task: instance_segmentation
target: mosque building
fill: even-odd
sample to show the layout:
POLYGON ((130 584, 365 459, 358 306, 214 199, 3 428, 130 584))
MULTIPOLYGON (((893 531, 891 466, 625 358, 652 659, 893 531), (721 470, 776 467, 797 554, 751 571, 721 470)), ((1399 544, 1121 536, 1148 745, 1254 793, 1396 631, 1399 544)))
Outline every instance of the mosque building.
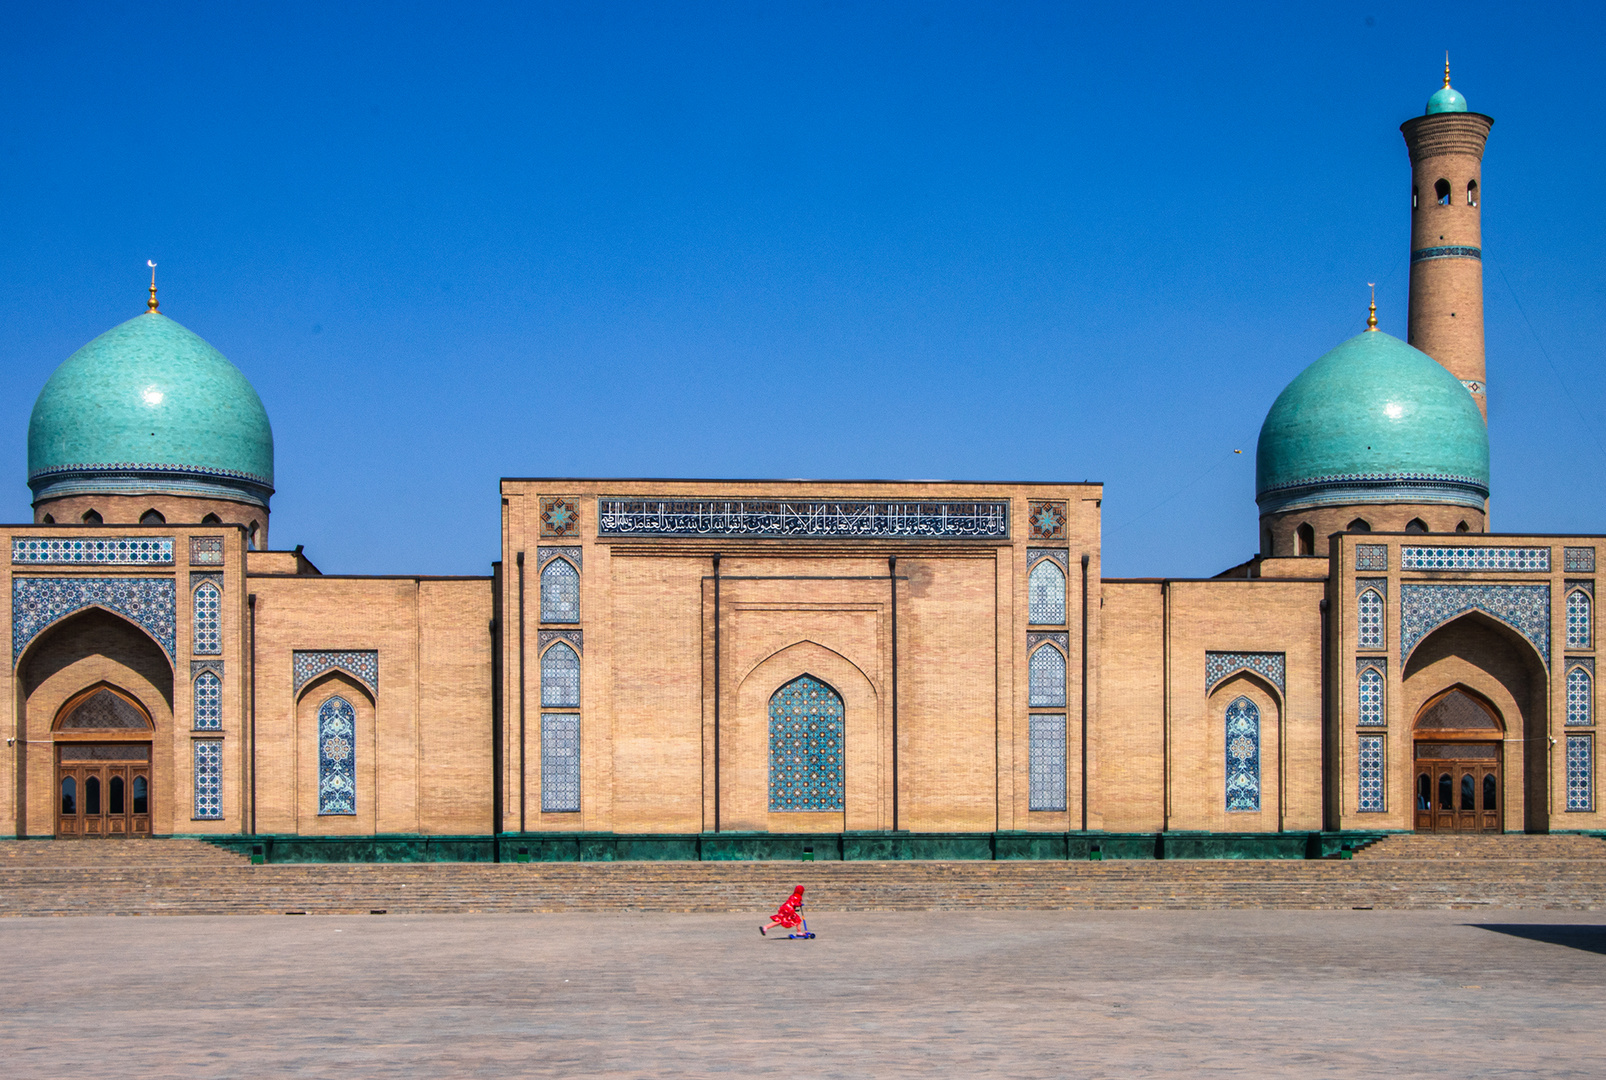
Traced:
POLYGON ((274 859, 995 858, 1329 854, 1360 836, 1395 831, 1549 832, 1606 830, 1594 797, 1596 563, 1604 538, 1489 533, 1490 481, 1481 279, 1481 159, 1492 122, 1450 87, 1448 73, 1423 114, 1402 124, 1412 172, 1408 340, 1369 328, 1316 359, 1274 401, 1257 446, 1258 555, 1212 579, 1114 579, 1101 576, 1100 484, 503 478, 500 485, 501 557, 483 577, 331 575, 269 540, 275 442, 254 388, 214 347, 158 310, 154 281, 146 312, 107 331, 64 361, 38 395, 27 435, 33 522, 6 527, 12 644, 0 833, 33 837, 201 836, 274 859))

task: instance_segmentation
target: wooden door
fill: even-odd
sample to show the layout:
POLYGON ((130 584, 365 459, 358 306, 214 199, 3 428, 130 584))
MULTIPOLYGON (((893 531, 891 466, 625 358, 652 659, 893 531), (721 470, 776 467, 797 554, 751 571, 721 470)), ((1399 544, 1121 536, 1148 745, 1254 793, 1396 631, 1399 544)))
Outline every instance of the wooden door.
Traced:
POLYGON ((151 835, 152 795, 149 744, 116 744, 70 743, 60 745, 55 795, 57 803, 57 837, 68 838, 147 836, 151 835))
POLYGON ((1434 742, 1418 741, 1415 746, 1415 778, 1416 830, 1431 832, 1503 832, 1502 810, 1503 784, 1499 742, 1434 742))

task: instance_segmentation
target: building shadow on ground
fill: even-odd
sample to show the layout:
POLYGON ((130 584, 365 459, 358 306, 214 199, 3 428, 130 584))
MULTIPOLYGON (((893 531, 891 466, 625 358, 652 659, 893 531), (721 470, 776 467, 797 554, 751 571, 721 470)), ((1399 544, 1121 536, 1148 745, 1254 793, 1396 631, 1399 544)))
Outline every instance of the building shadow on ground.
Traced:
POLYGON ((1532 924, 1503 924, 1481 923, 1472 925, 1481 929, 1606 955, 1606 925, 1532 924))

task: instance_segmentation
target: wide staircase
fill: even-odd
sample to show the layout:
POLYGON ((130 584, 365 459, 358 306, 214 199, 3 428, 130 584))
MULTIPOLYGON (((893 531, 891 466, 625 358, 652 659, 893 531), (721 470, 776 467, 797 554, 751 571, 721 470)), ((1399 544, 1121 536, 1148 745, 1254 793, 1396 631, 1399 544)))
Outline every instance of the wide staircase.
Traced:
POLYGON ((204 842, 185 840, 0 841, 0 915, 317 914, 615 911, 762 913, 772 909, 794 884, 806 885, 812 911, 1012 910, 1190 908, 1531 908, 1598 909, 1606 905, 1606 842, 1588 837, 1396 835, 1345 861, 1153 860, 1092 862, 755 862, 285 864, 260 866, 204 842))

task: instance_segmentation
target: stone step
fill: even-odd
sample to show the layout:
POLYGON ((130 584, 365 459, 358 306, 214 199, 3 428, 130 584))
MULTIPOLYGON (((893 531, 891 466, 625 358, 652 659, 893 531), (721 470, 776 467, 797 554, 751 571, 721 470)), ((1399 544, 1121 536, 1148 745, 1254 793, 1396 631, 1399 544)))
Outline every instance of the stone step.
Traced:
POLYGON ((1557 834, 1547 835, 1503 834, 1392 834, 1356 853, 1357 860, 1402 859, 1436 860, 1533 859, 1592 860, 1606 859, 1606 840, 1594 836, 1557 834))

